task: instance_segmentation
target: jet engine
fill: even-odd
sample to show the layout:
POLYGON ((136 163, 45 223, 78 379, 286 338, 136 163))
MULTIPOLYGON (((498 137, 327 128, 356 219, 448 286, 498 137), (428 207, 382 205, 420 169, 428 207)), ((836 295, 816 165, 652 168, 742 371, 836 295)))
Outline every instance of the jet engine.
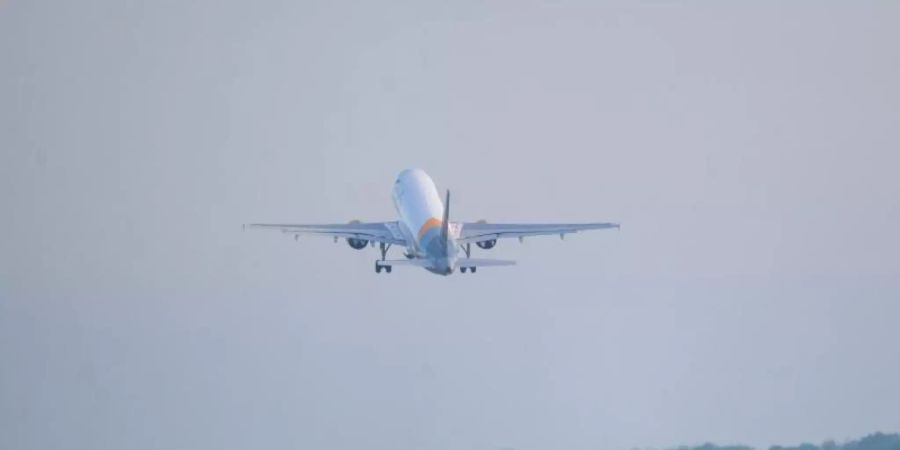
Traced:
POLYGON ((346 238, 347 242, 350 247, 357 250, 361 250, 365 248, 368 244, 368 240, 356 238, 346 238))
MULTIPOLYGON (((476 244, 479 248, 487 250, 492 248, 496 245, 497 241, 496 239, 491 239, 493 240, 488 240, 476 242, 476 244)), ((486 224, 487 222, 486 220, 482 219, 483 220, 479 220, 475 223, 482 224, 486 224)))
POLYGON ((480 248, 483 249, 490 249, 494 247, 496 245, 497 241, 496 239, 490 239, 492 240, 480 241, 475 244, 480 248))
MULTIPOLYGON (((346 238, 347 242, 350 247, 356 250, 361 250, 365 248, 368 244, 368 240, 356 238, 346 238)), ((358 220, 351 220, 348 224, 358 224, 362 222, 358 220)))

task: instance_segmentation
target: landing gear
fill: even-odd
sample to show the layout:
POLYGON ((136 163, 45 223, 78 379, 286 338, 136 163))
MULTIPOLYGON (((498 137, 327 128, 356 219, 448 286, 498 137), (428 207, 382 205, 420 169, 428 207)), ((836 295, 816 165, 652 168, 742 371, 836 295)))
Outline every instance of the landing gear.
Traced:
MULTIPOLYGON (((471 254, 471 243, 467 243, 461 247, 466 256, 466 259, 470 258, 471 254)), ((476 267, 472 266, 463 266, 459 268, 461 273, 465 273, 469 270, 472 274, 476 272, 476 267)))
POLYGON ((375 261, 375 269, 376 273, 381 273, 382 269, 387 273, 391 273, 392 269, 392 266, 384 264, 386 257, 387 252, 390 248, 392 244, 386 244, 383 242, 379 243, 379 247, 381 254, 381 259, 375 261))

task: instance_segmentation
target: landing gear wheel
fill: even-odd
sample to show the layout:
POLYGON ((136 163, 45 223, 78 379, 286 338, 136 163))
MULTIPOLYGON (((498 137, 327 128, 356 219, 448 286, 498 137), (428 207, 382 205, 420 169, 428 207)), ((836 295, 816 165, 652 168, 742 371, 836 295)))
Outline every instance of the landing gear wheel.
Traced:
POLYGON ((471 273, 476 273, 476 269, 478 269, 474 266, 470 268, 471 273))
POLYGON ((378 265, 378 264, 376 261, 375 268, 375 272, 377 273, 381 273, 382 267, 383 266, 378 265))
POLYGON ((384 266, 385 269, 388 274, 392 272, 392 266, 384 266))
POLYGON ((467 271, 467 267, 460 267, 460 272, 462 273, 466 273, 467 271))

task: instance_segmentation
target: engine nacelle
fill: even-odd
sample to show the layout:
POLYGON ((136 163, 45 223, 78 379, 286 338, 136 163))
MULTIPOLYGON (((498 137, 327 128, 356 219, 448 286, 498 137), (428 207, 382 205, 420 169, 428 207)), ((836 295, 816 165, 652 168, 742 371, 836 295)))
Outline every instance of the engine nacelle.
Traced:
POLYGON ((479 247, 479 248, 487 250, 492 248, 496 245, 497 241, 496 239, 491 239, 493 240, 480 241, 475 244, 479 247))
MULTIPOLYGON (((361 250, 365 248, 368 244, 368 240, 356 238, 347 238, 346 241, 350 247, 356 250, 361 250)), ((351 220, 348 224, 358 224, 362 222, 359 220, 351 220)))
POLYGON ((368 240, 355 238, 346 238, 347 242, 350 247, 357 250, 361 250, 365 248, 368 244, 368 240))

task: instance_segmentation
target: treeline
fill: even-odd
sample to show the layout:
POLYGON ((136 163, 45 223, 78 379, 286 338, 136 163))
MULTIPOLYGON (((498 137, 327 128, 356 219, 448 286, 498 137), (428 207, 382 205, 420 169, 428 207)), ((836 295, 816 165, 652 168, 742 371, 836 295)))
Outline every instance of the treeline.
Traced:
MULTIPOLYGON (((818 445, 810 443, 805 443, 795 446, 771 446, 768 450, 900 450, 900 434, 887 434, 878 432, 856 440, 840 443, 830 440, 818 445)), ((674 450, 755 450, 751 447, 742 445, 731 445, 721 446, 709 443, 694 447, 685 446, 679 447, 674 450)))

